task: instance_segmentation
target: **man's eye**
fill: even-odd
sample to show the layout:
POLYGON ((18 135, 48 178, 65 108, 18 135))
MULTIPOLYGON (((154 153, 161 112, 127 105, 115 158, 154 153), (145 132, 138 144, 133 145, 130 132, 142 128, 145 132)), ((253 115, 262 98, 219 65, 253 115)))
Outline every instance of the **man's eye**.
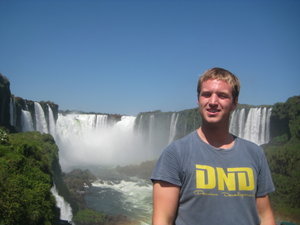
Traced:
POLYGON ((223 99, 225 99, 229 97, 228 95, 224 94, 220 94, 219 97, 223 99))
POLYGON ((205 93, 205 92, 200 95, 203 97, 210 97, 212 95, 209 93, 205 93))

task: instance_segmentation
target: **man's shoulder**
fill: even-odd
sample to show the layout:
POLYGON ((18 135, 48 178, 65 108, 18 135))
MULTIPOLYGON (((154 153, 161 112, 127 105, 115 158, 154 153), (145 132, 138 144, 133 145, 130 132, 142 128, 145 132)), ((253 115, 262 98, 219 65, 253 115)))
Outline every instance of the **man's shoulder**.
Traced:
POLYGON ((172 154, 177 154, 182 155, 182 151, 186 153, 191 150, 194 149, 195 143, 197 143, 197 132, 195 131, 192 132, 174 141, 167 146, 164 150, 164 152, 168 152, 172 154))
POLYGON ((197 133, 196 131, 192 131, 192 132, 176 140, 172 143, 170 144, 173 145, 184 145, 189 144, 197 139, 197 133))
POLYGON ((260 146, 253 142, 246 139, 240 137, 236 137, 237 140, 241 143, 245 145, 250 146, 256 148, 260 148, 260 146))
POLYGON ((237 139, 235 140, 237 140, 239 144, 238 146, 246 151, 250 152, 248 153, 257 154, 262 154, 263 152, 263 151, 262 147, 251 141, 241 138, 237 137, 237 139))

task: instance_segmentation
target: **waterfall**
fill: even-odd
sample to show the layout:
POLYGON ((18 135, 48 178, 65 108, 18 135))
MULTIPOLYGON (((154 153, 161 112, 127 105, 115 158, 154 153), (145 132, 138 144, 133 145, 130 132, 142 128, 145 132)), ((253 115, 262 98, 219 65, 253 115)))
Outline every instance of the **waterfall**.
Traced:
POLYGON ((102 129, 107 127, 107 120, 108 116, 106 115, 97 115, 96 118, 96 128, 98 129, 102 129))
POLYGON ((244 125, 245 117, 245 110, 246 109, 242 108, 239 113, 238 116, 238 121, 237 123, 239 124, 238 129, 238 136, 240 136, 240 138, 243 134, 245 126, 244 128, 245 123, 244 125))
POLYGON ((65 201, 63 197, 58 194, 57 190, 55 185, 53 185, 52 189, 51 187, 51 192, 53 196, 54 196, 56 201, 56 205, 60 210, 60 219, 63 220, 67 221, 71 223, 72 223, 72 217, 73 217, 72 213, 72 209, 69 203, 65 201))
POLYGON ((132 132, 134 126, 135 118, 136 117, 130 116, 122 116, 120 121, 118 121, 115 125, 115 127, 124 131, 132 132))
MULTIPOLYGON (((166 113, 160 112, 143 113, 136 118, 129 116, 122 116, 120 121, 116 122, 108 122, 108 115, 79 113, 75 114, 58 114, 58 119, 55 124, 53 112, 48 104, 48 111, 49 131, 43 109, 39 103, 34 101, 35 117, 31 118, 30 112, 26 110, 22 110, 21 115, 21 121, 22 131, 29 131, 34 130, 32 120, 36 121, 36 126, 35 130, 45 133, 49 133, 53 135, 59 148, 60 160, 62 165, 65 169, 77 164, 84 165, 95 164, 108 164, 119 165, 137 162, 143 160, 149 160, 157 158, 160 154, 162 149, 175 139, 186 135, 185 129, 190 131, 197 128, 199 124, 190 121, 196 121, 198 114, 185 111, 179 112, 170 112, 166 113)), ((259 145, 268 143, 270 139, 270 118, 272 110, 270 107, 257 107, 253 108, 240 108, 235 110, 231 115, 230 128, 230 132, 242 138, 252 141, 259 145)))
POLYGON ((174 113, 172 113, 170 124, 170 130, 169 139, 168 143, 171 143, 174 139, 176 135, 176 127, 179 115, 180 114, 174 113))
POLYGON ((52 136, 55 137, 55 132, 56 134, 55 129, 55 121, 52 109, 51 108, 49 105, 47 105, 48 107, 49 123, 49 131, 52 136))
POLYGON ((47 124, 45 117, 45 115, 43 109, 39 103, 38 102, 34 102, 35 117, 36 125, 36 130, 42 133, 48 133, 48 129, 47 124))
POLYGON ((134 133, 133 129, 135 121, 135 117, 131 116, 122 116, 120 121, 110 124, 107 123, 107 115, 85 114, 68 114, 64 115, 59 112, 56 124, 56 136, 55 140, 60 150, 59 155, 61 166, 64 171, 71 169, 75 165, 79 166, 94 165, 123 165, 125 164, 139 162, 147 159, 146 154, 142 153, 144 147, 141 140, 134 133))
POLYGON ((143 130, 142 131, 143 128, 142 123, 143 119, 143 115, 141 115, 139 119, 137 130, 137 134, 142 134, 143 130))
POLYGON ((262 107, 255 108, 250 108, 247 114, 244 108, 235 110, 231 116, 230 128, 230 132, 240 137, 248 140, 260 145, 264 144, 269 142, 270 136, 270 131, 269 133, 270 125, 270 119, 272 108, 262 107))
MULTIPOLYGON (((27 131, 34 130, 33 121, 37 122, 35 130, 45 133, 49 133, 53 135, 59 148, 59 160, 61 167, 64 172, 68 172, 75 168, 86 168, 104 166, 113 166, 135 164, 148 160, 157 159, 163 150, 170 142, 179 137, 185 135, 193 129, 197 129, 199 125, 198 114, 193 111, 186 110, 181 112, 170 112, 164 113, 158 111, 140 114, 137 118, 132 116, 122 116, 119 121, 114 122, 116 117, 112 121, 108 115, 96 114, 86 114, 82 113, 66 114, 58 113, 58 118, 55 124, 53 112, 48 104, 48 111, 49 131, 43 109, 39 103, 35 102, 34 105, 35 114, 32 115, 28 110, 21 110, 21 121, 22 131, 27 131)), ((270 119, 272 108, 268 107, 256 107, 254 108, 240 108, 235 110, 231 115, 230 128, 230 132, 242 138, 244 138, 259 144, 263 144, 268 142, 270 138, 270 119)), ((60 219, 70 221, 72 220, 72 211, 70 206, 57 192, 55 185, 50 189, 61 212, 60 219)), ((117 186, 109 183, 110 186, 117 186)), ((99 183, 103 186, 103 182, 99 183)))
POLYGON ((153 135, 154 129, 154 127, 155 115, 153 114, 150 115, 149 124, 149 130, 148 135, 149 133, 149 137, 148 141, 149 139, 149 141, 150 146, 153 142, 153 137, 154 133, 153 135))
POLYGON ((25 110, 21 110, 21 124, 22 132, 31 131, 33 131, 34 130, 33 125, 32 117, 30 112, 25 110))
POLYGON ((267 111, 266 127, 265 134, 265 143, 268 143, 269 142, 271 137, 270 136, 270 120, 272 112, 272 108, 269 108, 267 111))

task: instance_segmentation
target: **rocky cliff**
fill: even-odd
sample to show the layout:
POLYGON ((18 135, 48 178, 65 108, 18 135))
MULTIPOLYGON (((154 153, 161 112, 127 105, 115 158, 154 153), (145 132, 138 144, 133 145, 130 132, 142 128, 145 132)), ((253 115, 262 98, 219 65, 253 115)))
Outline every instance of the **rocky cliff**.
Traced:
POLYGON ((10 90, 10 83, 6 77, 0 73, 0 126, 10 127, 10 104, 11 93, 10 90))

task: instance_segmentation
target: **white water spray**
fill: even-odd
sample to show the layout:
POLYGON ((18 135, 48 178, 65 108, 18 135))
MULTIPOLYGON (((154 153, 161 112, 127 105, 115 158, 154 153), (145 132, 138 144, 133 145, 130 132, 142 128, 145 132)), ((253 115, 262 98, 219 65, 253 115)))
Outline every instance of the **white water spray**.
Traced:
POLYGON ((246 115, 245 109, 238 109, 233 112, 231 118, 230 128, 230 132, 240 137, 248 140, 260 145, 264 144, 269 142, 270 138, 270 119, 272 108, 268 108, 264 107, 263 108, 259 107, 260 108, 250 108, 248 114, 246 115))
POLYGON ((34 102, 35 117, 36 125, 36 130, 42 133, 48 133, 48 128, 43 109, 39 103, 38 102, 34 102))
POLYGON ((121 165, 139 162, 147 159, 143 153, 143 148, 142 141, 134 135, 133 129, 135 120, 135 117, 129 116, 122 116, 120 121, 110 126, 104 122, 106 118, 104 115, 86 114, 66 114, 68 115, 59 114, 56 126, 56 142, 59 147, 60 161, 63 170, 68 170, 75 166, 110 165, 121 165), (102 118, 104 119, 101 123, 96 123, 96 118, 102 118))
POLYGON ((180 114, 174 113, 172 113, 170 125, 170 130, 169 139, 168 143, 171 143, 174 139, 176 135, 176 127, 179 115, 180 114))
POLYGON ((35 130, 34 129, 33 124, 32 117, 30 112, 25 110, 21 110, 21 124, 22 132, 31 131, 35 130))
POLYGON ((52 136, 55 137, 56 133, 55 130, 55 125, 56 127, 55 122, 55 121, 52 109, 51 108, 48 104, 47 107, 48 105, 49 120, 49 131, 52 136))
POLYGON ((56 202, 56 206, 60 209, 60 218, 61 220, 65 220, 71 223, 73 215, 72 214, 72 209, 69 203, 65 201, 63 197, 58 194, 57 190, 55 185, 53 185, 52 189, 51 187, 51 192, 55 198, 56 202))

